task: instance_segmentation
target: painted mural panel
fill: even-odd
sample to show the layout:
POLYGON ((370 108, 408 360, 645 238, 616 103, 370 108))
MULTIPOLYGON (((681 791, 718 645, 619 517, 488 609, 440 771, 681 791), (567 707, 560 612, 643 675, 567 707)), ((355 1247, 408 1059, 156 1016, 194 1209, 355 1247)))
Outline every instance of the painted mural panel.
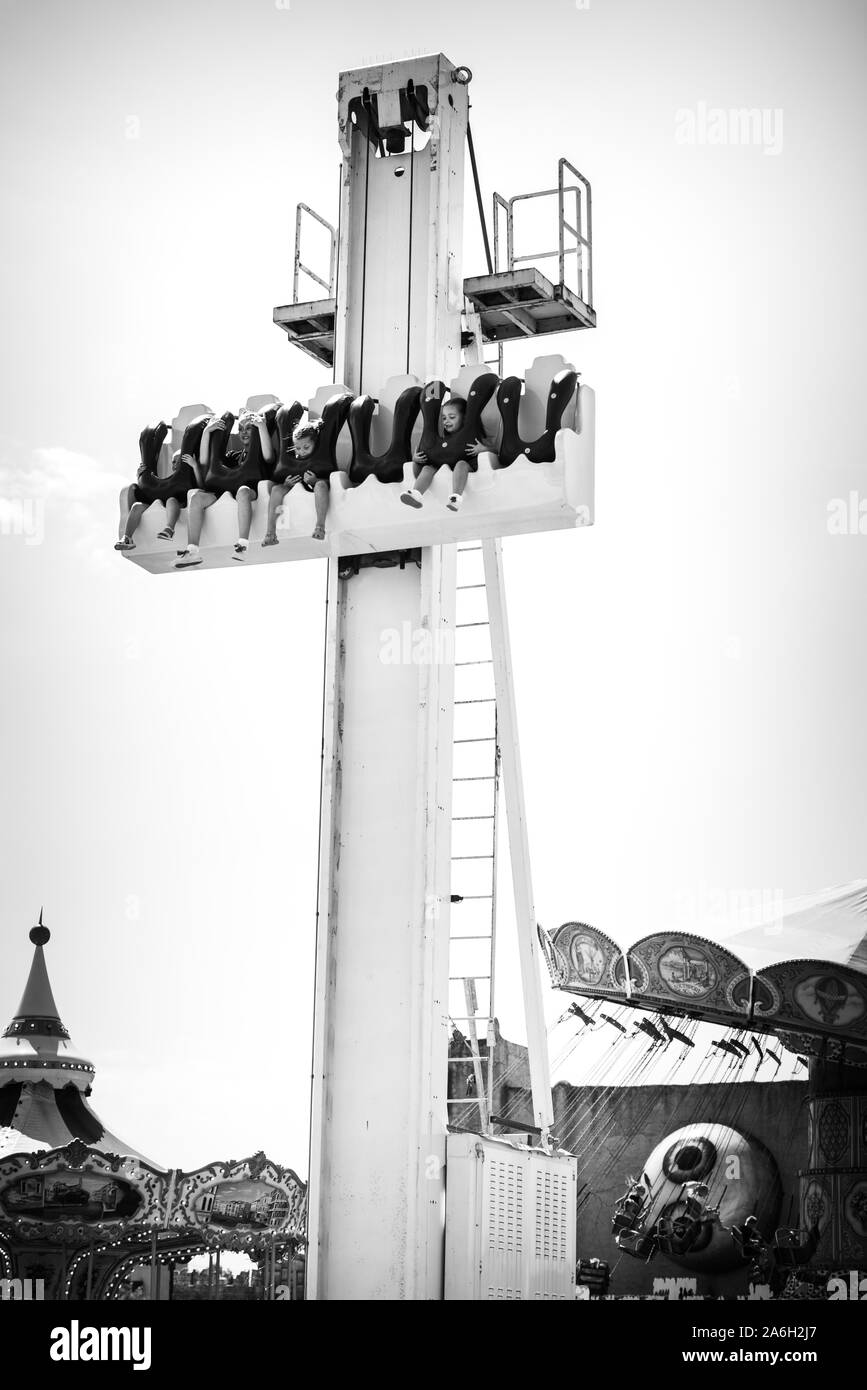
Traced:
POLYGON ((757 979, 773 992, 776 1006, 767 1012, 776 1025, 853 1038, 867 1038, 867 976, 850 968, 816 960, 794 960, 780 963, 762 970, 757 979))
POLYGON ((638 942, 627 952, 633 1002, 657 1001, 681 1012, 693 1013, 702 1018, 733 1021, 733 1016, 748 1014, 750 999, 750 974, 743 962, 718 944, 683 933, 657 933, 638 942))
POLYGON ((598 929, 579 922, 567 922, 550 935, 539 931, 554 983, 560 987, 589 997, 625 1000, 625 965, 622 951, 616 943, 598 929))
POLYGON ((100 1221, 124 1219, 132 1216, 141 1204, 140 1196, 133 1187, 120 1179, 101 1173, 61 1170, 28 1174, 10 1183, 0 1194, 0 1202, 6 1214, 11 1217, 53 1220, 100 1221))

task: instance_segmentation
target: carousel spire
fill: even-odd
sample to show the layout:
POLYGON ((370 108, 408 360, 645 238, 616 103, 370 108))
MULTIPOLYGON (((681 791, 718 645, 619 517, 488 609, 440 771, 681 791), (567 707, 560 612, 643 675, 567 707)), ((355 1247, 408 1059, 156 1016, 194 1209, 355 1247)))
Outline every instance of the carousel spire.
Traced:
POLYGON ((94 1065, 74 1050, 54 999, 43 950, 51 936, 40 911, 38 923, 28 933, 34 949, 30 971, 16 1014, 0 1038, 0 1156, 63 1147, 74 1140, 109 1153, 138 1158, 146 1157, 109 1131, 87 1103, 95 1076, 94 1065))
POLYGON ((29 976, 15 1016, 4 1032, 3 1037, 18 1037, 25 1036, 36 1042, 39 1038, 68 1039, 69 1034, 61 1021, 50 983, 43 948, 50 938, 50 932, 43 922, 43 911, 41 907, 38 924, 30 930, 29 937, 35 948, 29 976))

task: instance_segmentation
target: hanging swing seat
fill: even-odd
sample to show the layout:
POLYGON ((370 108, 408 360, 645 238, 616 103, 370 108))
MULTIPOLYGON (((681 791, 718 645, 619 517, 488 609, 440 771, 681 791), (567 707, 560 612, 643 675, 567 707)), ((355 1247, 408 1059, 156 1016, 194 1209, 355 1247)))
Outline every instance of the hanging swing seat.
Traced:
POLYGON ((615 1245, 625 1253, 638 1259, 649 1260, 657 1253, 658 1245, 655 1234, 639 1230, 622 1230, 615 1235, 615 1245))

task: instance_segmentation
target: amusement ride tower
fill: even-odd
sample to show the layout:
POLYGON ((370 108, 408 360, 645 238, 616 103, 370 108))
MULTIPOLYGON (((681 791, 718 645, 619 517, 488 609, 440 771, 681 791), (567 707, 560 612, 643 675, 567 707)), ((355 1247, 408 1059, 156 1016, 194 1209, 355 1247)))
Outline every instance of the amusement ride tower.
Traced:
MULTIPOLYGON (((513 205, 498 199, 507 224, 505 266, 465 281, 462 264, 465 150, 474 158, 468 122, 468 72, 439 55, 342 73, 337 101, 342 170, 340 218, 324 300, 298 303, 296 245, 296 301, 273 314, 293 342, 333 368, 334 381, 309 406, 337 431, 326 542, 310 541, 311 499, 296 488, 288 499, 279 545, 263 550, 254 521, 251 564, 329 555, 310 1172, 308 1298, 437 1299, 447 1296, 446 1205, 454 662, 438 658, 455 633, 457 544, 481 549, 489 614, 497 717, 530 1054, 536 1146, 524 1149, 524 1170, 504 1176, 531 1224, 559 1223, 564 1242, 536 1241, 533 1270, 500 1271, 507 1297, 574 1297, 574 1164, 551 1140, 552 1108, 499 546, 499 536, 590 524, 593 504, 593 396, 559 358, 545 358, 534 380, 500 379, 484 362, 485 345, 593 326, 589 184, 563 159, 554 196, 559 212, 558 278, 550 280, 514 252, 513 205), (468 423, 502 434, 498 469, 483 455, 459 513, 448 511, 439 473, 421 509, 401 505, 400 479, 411 482, 409 431, 421 410, 430 449, 449 448, 437 432, 438 407, 447 390, 466 398, 468 423), (383 635, 407 631, 429 639, 431 660, 383 663, 383 635), (520 1293, 528 1279, 547 1291, 520 1293)), ((209 513, 201 550, 208 564, 229 563, 232 508, 223 498, 209 513)), ((158 522, 148 521, 128 558, 154 572, 168 571, 174 556, 154 538, 158 522)), ((509 1162, 510 1142, 502 1140, 487 1173, 509 1162)))

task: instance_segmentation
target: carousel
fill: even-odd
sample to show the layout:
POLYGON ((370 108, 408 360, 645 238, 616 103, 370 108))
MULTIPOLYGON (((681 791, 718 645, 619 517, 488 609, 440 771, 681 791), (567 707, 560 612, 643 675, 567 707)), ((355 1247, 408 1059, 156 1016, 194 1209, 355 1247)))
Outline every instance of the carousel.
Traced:
POLYGON ((274 1164, 262 1152, 242 1161, 217 1161, 191 1172, 163 1167, 109 1130, 89 1105, 96 1068, 75 1049, 55 1003, 44 957, 51 933, 40 923, 30 931, 34 957, 20 1004, 0 1043, 0 1286, 4 1299, 97 1300, 190 1296, 189 1264, 204 1255, 208 1275, 197 1283, 195 1297, 221 1297, 221 1255, 226 1251, 250 1256, 244 1287, 248 1297, 270 1300, 297 1297, 305 1244, 306 1188, 293 1171, 274 1164))

